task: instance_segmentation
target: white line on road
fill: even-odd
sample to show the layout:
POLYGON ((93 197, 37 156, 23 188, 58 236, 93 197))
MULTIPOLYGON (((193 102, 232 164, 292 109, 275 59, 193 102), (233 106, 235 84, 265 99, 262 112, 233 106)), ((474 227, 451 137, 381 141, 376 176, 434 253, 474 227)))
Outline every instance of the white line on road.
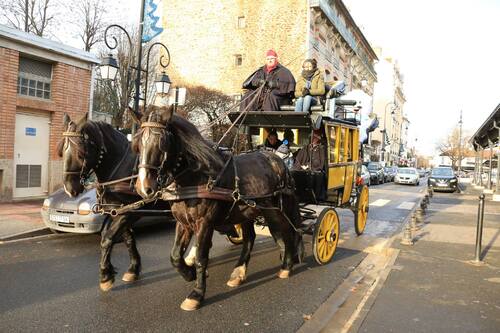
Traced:
POLYGON ((391 201, 392 200, 383 199, 379 199, 369 204, 369 206, 374 206, 381 207, 385 205, 391 201))
POLYGON ((413 202, 406 201, 402 203, 396 208, 401 209, 410 210, 414 207, 415 203, 413 202))

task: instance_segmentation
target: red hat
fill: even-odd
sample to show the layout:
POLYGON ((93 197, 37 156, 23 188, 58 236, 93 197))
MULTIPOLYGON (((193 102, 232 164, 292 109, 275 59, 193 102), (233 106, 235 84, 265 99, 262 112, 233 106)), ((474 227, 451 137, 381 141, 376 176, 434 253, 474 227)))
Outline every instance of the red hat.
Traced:
POLYGON ((266 57, 272 57, 270 56, 277 58, 278 56, 276 52, 274 50, 270 49, 266 52, 266 57))

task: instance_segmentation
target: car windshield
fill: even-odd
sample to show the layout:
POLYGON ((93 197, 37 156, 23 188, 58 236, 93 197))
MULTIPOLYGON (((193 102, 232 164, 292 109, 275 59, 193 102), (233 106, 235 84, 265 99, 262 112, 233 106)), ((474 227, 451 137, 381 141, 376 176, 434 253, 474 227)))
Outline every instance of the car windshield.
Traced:
POLYGON ((398 172, 400 174, 415 174, 415 170, 413 169, 409 169, 401 168, 403 169, 399 169, 398 172))
POLYGON ((375 163, 369 163, 367 167, 370 170, 377 170, 379 167, 379 165, 375 163))
POLYGON ((451 168, 437 168, 432 170, 432 176, 453 176, 453 172, 451 168))

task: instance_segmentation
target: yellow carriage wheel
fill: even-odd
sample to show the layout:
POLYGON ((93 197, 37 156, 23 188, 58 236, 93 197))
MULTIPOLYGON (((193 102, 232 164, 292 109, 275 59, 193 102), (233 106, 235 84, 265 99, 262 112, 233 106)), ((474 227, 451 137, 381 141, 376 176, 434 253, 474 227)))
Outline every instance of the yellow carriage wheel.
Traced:
POLYGON ((324 265, 330 262, 336 250, 340 234, 339 229, 339 220, 337 212, 332 208, 325 208, 320 214, 315 225, 313 236, 313 252, 316 262, 321 265, 324 265))
POLYGON ((243 232, 240 224, 235 224, 237 225, 234 225, 235 230, 238 235, 239 236, 232 236, 228 235, 226 236, 229 241, 233 244, 235 245, 239 245, 243 243, 243 232))
POLYGON ((357 195, 356 205, 356 209, 354 213, 354 217, 355 217, 354 221, 355 231, 357 235, 361 235, 364 232, 368 215, 369 207, 369 191, 367 185, 362 185, 361 189, 357 195))

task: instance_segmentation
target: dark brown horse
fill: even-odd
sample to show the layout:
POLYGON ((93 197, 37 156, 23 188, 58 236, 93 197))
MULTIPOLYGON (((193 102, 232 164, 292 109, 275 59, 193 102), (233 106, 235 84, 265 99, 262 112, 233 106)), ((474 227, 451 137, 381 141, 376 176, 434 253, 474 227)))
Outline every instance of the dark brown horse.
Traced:
POLYGON ((246 279, 246 271, 255 238, 253 222, 257 216, 264 216, 274 238, 281 247, 282 261, 279 278, 288 278, 294 262, 302 253, 302 236, 295 228, 300 224, 299 210, 294 191, 294 183, 286 167, 280 158, 269 152, 253 152, 232 157, 215 150, 202 137, 194 125, 186 120, 173 114, 172 108, 154 109, 144 116, 141 129, 133 140, 133 149, 139 153, 138 177, 136 181, 136 191, 144 198, 158 197, 160 186, 157 180, 168 177, 170 184, 167 189, 173 189, 164 199, 170 201, 173 215, 177 221, 175 240, 171 253, 171 262, 186 281, 196 280, 195 287, 180 306, 185 310, 196 310, 202 303, 206 289, 206 272, 213 231, 236 224, 241 224, 243 231, 243 250, 229 281, 228 286, 237 286, 246 279), (187 266, 183 257, 193 235, 195 239, 196 252, 195 267, 187 266))
MULTIPOLYGON (((69 116, 65 115, 63 139, 60 143, 58 149, 63 161, 63 177, 64 189, 69 196, 73 197, 81 193, 84 189, 83 182, 93 171, 99 183, 105 182, 130 176, 133 172, 136 155, 130 150, 130 144, 124 135, 106 123, 87 120, 87 115, 76 123, 71 120, 69 116)), ((130 265, 121 279, 126 282, 133 282, 138 278, 141 268, 141 262, 132 228, 132 224, 138 219, 139 215, 124 214, 112 218, 110 223, 106 224, 101 234, 100 287, 103 291, 108 291, 113 285, 116 272, 110 261, 111 253, 114 244, 122 238, 127 247, 130 258, 130 265)), ((135 202, 142 199, 130 189, 129 181, 105 188, 102 198, 104 204, 120 206, 120 205, 135 202)), ((163 203, 164 208, 157 206, 153 208, 163 210, 169 208, 167 203, 163 203)))

